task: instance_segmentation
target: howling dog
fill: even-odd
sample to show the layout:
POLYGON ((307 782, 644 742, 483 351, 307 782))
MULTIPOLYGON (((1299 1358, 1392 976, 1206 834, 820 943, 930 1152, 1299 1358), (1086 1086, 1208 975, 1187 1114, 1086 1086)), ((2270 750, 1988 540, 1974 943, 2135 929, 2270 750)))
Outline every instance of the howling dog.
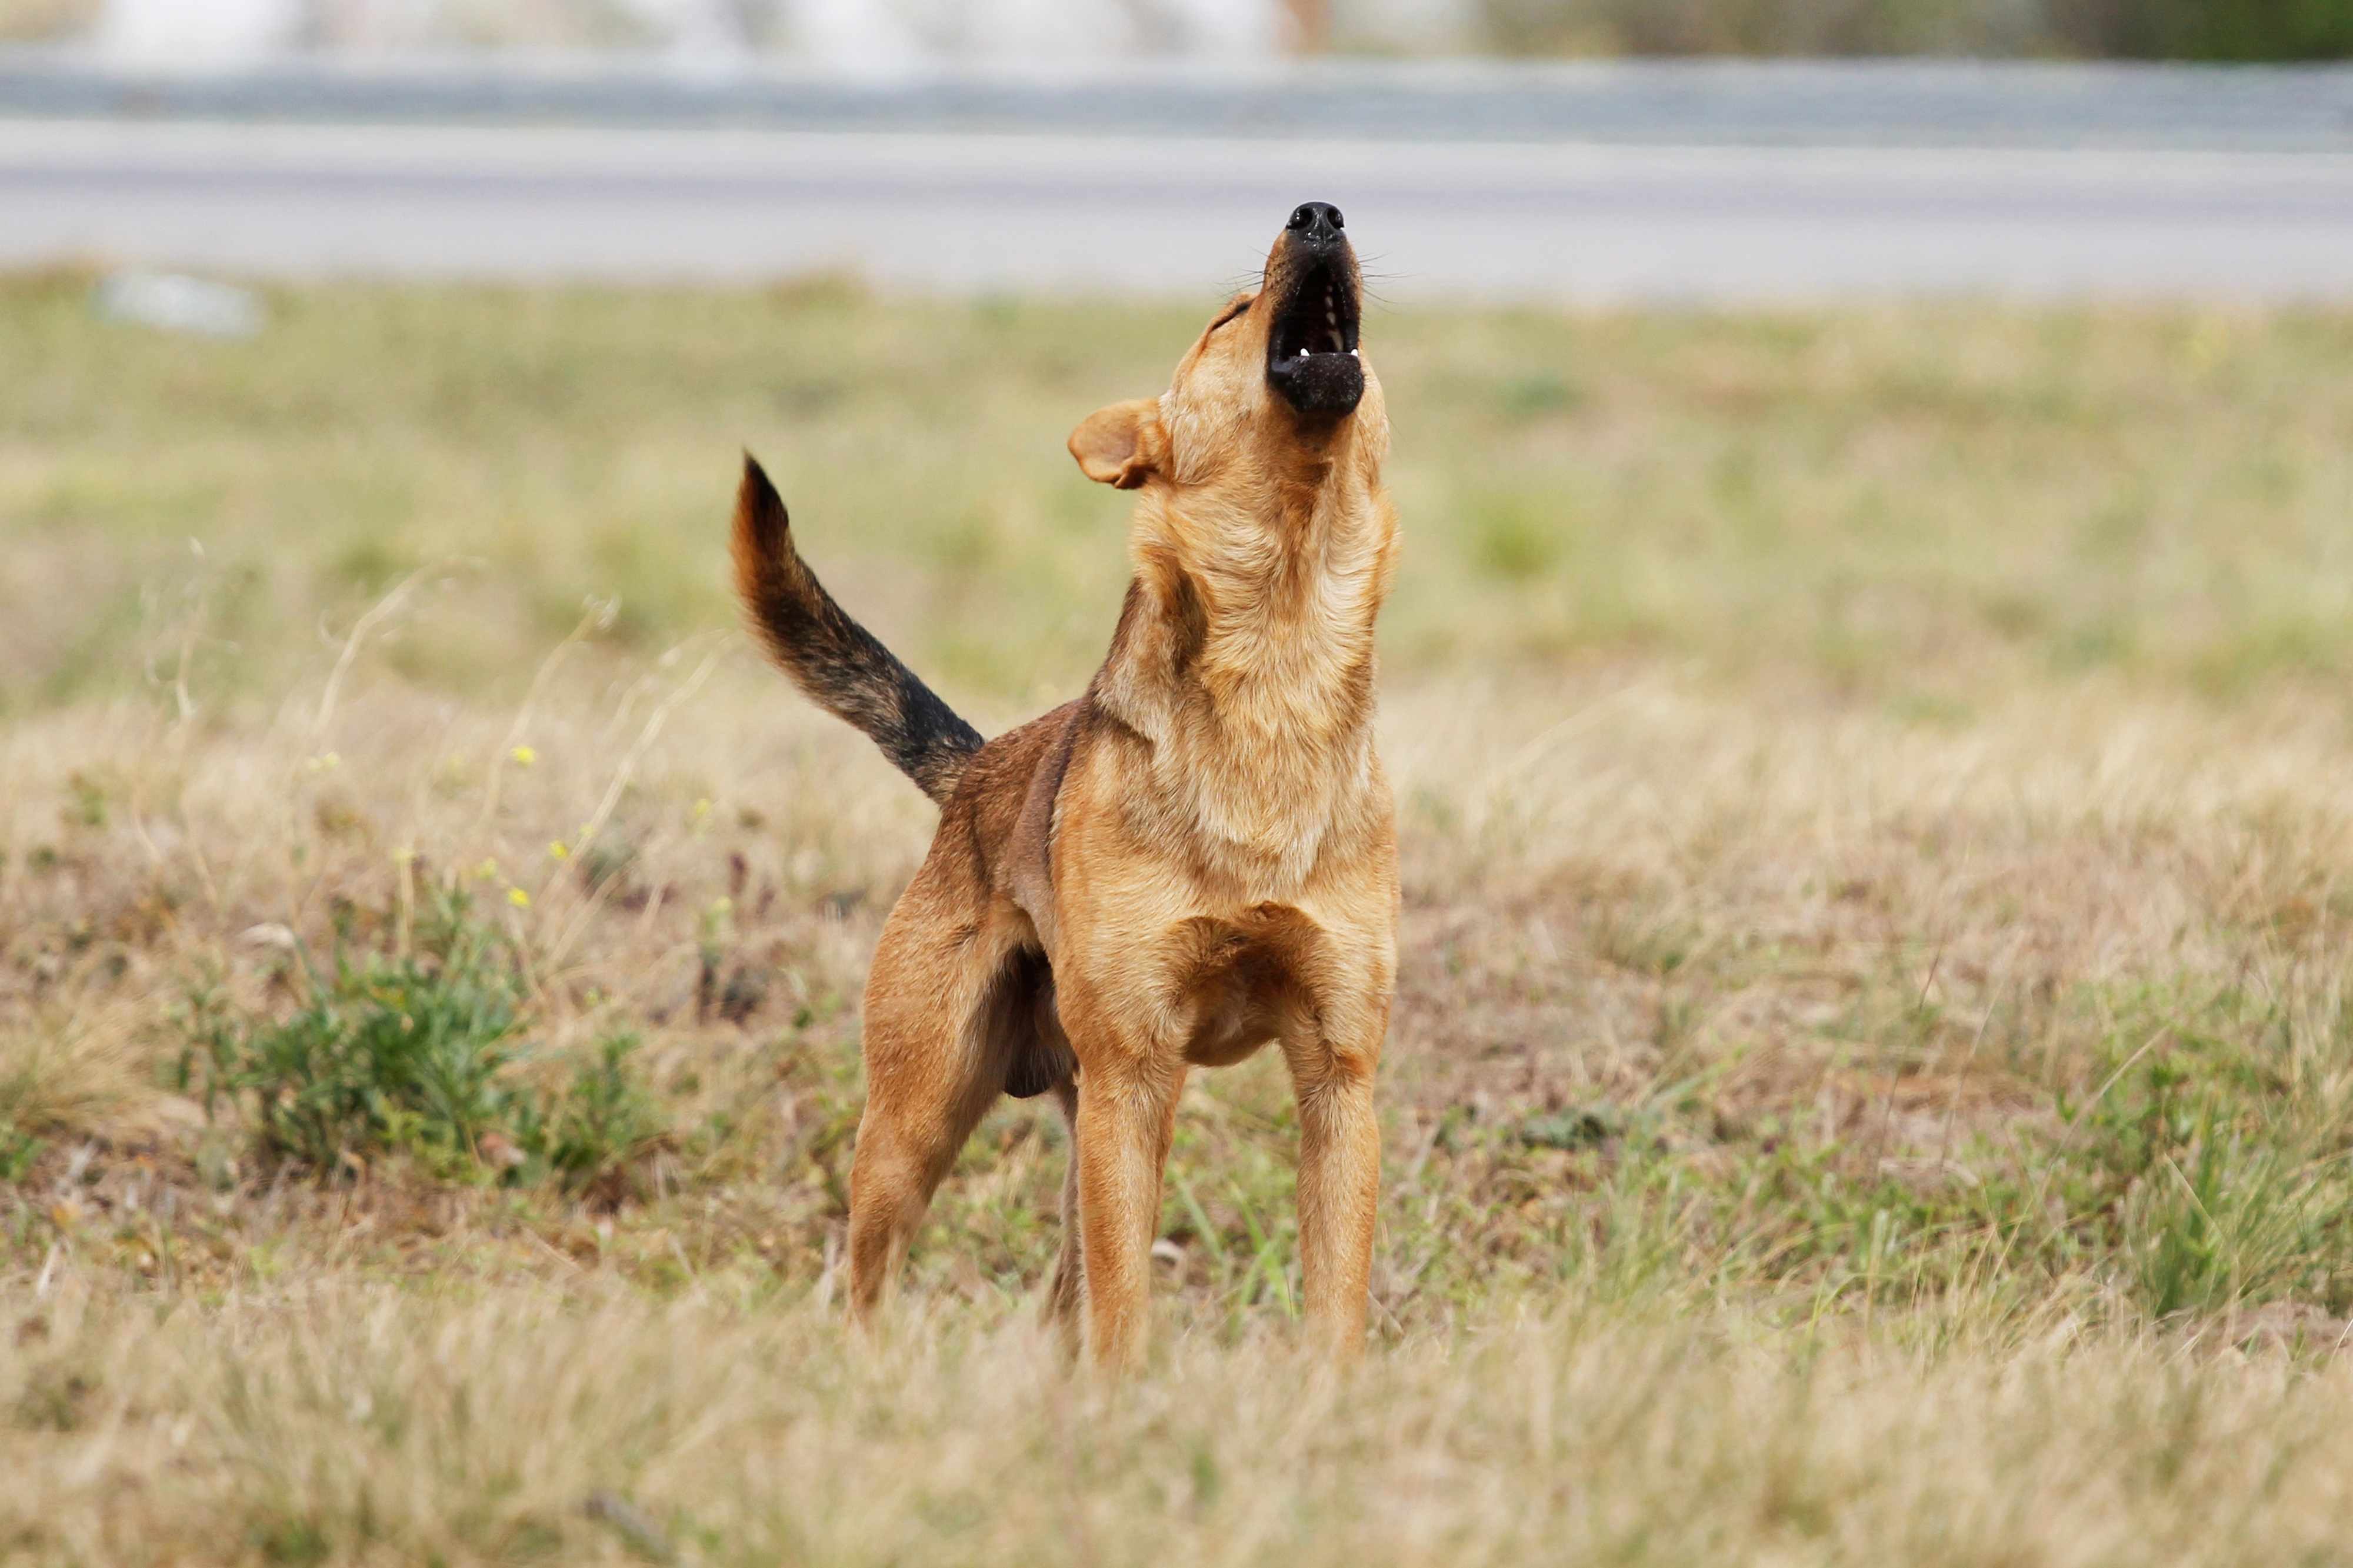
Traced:
POLYGON ((1060 1251, 1045 1309, 1067 1345, 1110 1369, 1134 1366, 1145 1351, 1149 1262, 1176 1107, 1188 1069, 1235 1063, 1279 1041, 1294 1087, 1301 1129, 1297 1192, 1305 1313, 1318 1340, 1343 1360, 1362 1347, 1378 1185, 1379 1139, 1372 1087, 1392 1006, 1398 890, 1392 799, 1374 744, 1375 621, 1394 574, 1398 528, 1381 475, 1390 437, 1380 386, 1360 354, 1361 278, 1338 209, 1314 202, 1297 207, 1266 258, 1260 289, 1231 299, 1185 353, 1166 394, 1109 405, 1082 421, 1067 444, 1087 478, 1137 493, 1130 536, 1134 572, 1107 657, 1082 696, 987 742, 833 601, 796 552, 783 501, 747 456, 732 533, 736 584, 754 631, 807 698, 864 732, 943 809, 930 853, 885 922, 864 996, 863 1045, 869 1094, 855 1144, 849 1235, 851 1311, 869 1323, 888 1295, 938 1184, 996 1097, 1055 1095, 1071 1132, 1060 1251))

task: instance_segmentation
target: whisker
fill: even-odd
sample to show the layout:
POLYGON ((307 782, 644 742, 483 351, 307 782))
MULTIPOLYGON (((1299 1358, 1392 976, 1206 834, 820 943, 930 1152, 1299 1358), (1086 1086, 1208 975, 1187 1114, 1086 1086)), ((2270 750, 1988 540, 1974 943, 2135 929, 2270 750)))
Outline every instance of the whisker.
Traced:
MULTIPOLYGON (((1361 289, 1366 296, 1388 310, 1394 310, 1395 302, 1388 294, 1375 285, 1378 283, 1393 283, 1417 277, 1414 273, 1388 270, 1365 265, 1364 258, 1360 258, 1358 269, 1361 289)), ((1377 255, 1369 259, 1376 262, 1385 258, 1377 255)))

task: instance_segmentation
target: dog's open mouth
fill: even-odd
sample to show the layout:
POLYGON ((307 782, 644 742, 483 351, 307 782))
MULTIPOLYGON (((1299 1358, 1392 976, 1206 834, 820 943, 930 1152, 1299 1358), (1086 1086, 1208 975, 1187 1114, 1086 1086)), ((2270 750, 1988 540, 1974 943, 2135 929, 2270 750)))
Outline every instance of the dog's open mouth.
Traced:
POLYGON ((1296 410, 1304 414, 1340 416, 1354 411, 1364 392, 1364 376, 1357 348, 1360 320, 1359 284, 1343 246, 1340 253, 1301 261, 1291 269, 1288 296, 1278 308, 1269 337, 1268 383, 1296 410))

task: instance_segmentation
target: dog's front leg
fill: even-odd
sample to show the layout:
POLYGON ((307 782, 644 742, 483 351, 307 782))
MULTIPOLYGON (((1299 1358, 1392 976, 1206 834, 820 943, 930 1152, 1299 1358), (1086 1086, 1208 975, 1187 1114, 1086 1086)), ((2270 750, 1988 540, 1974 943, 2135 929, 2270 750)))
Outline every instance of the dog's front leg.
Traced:
POLYGON ((1382 1033, 1375 1029, 1367 1038, 1341 1044, 1315 1032, 1283 1045, 1293 1082, 1301 1131, 1297 1195, 1305 1317, 1311 1332, 1325 1351, 1343 1362, 1352 1360, 1361 1352, 1366 1315, 1370 1264, 1379 1188, 1380 1133, 1372 1098, 1382 1033))
POLYGON ((1077 1160, 1089 1357, 1098 1368, 1130 1371, 1142 1363, 1148 1336, 1149 1255, 1159 1216, 1162 1178, 1181 1074, 1162 1073, 1149 1061, 1090 1062, 1080 1071, 1074 1156, 1077 1160))
POLYGON ((1061 1237, 1057 1258, 1045 1298, 1042 1316, 1066 1356, 1076 1358, 1083 1345, 1083 1261, 1081 1233, 1082 1218, 1077 1129, 1078 1092, 1075 1079, 1066 1079, 1056 1086, 1055 1096, 1065 1123, 1067 1161, 1060 1205, 1061 1237))

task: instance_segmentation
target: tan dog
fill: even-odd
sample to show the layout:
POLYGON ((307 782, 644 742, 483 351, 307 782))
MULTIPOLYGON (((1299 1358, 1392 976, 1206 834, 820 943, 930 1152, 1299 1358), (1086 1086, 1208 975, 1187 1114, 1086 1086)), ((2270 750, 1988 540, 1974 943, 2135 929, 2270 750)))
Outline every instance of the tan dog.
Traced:
POLYGON ((850 1302, 862 1321, 882 1302, 938 1184, 995 1098, 1055 1093, 1072 1131, 1061 1251, 1047 1309, 1067 1337, 1103 1365, 1133 1365, 1145 1348, 1149 1257, 1179 1092, 1190 1067, 1230 1064, 1279 1039, 1297 1095, 1301 1133, 1298 1202, 1306 1314, 1317 1333, 1345 1357, 1363 1341, 1380 1146, 1371 1088, 1391 1008, 1398 889, 1392 801, 1373 744, 1374 621, 1391 583, 1398 529, 1380 473, 1390 438, 1379 386, 1357 353, 1361 281, 1338 210, 1320 202, 1297 208, 1266 260, 1261 289, 1231 300, 1187 352, 1166 395, 1106 406, 1082 422, 1068 444, 1088 477, 1139 493, 1131 533, 1135 572, 1110 651, 1084 696, 987 743, 832 602, 795 552, 782 501, 748 458, 733 532, 737 584, 757 631, 807 696, 866 732, 944 808, 932 850, 885 923, 865 994, 863 1048, 869 1085, 851 1177, 850 1302))

